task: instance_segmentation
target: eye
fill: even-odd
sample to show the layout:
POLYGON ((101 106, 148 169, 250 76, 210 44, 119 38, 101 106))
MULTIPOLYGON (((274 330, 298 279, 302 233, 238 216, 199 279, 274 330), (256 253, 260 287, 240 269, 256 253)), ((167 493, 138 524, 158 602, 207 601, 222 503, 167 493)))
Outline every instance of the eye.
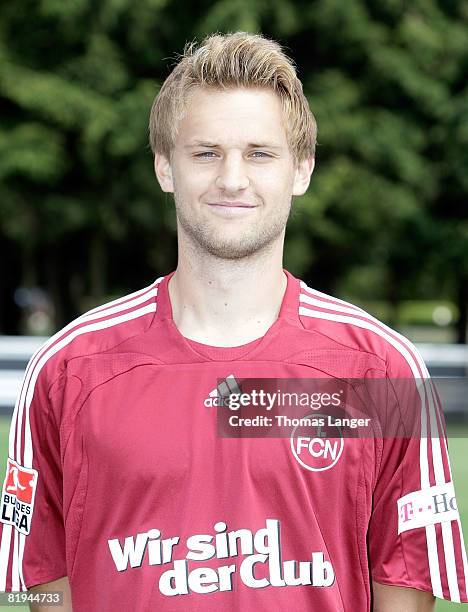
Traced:
POLYGON ((205 151, 207 152, 198 153, 194 155, 194 157, 199 158, 211 158, 211 156, 215 156, 216 155, 215 152, 211 151, 205 151))
POLYGON ((254 156, 258 156, 261 158, 266 158, 271 157, 270 155, 262 151, 255 151, 251 154, 254 156))

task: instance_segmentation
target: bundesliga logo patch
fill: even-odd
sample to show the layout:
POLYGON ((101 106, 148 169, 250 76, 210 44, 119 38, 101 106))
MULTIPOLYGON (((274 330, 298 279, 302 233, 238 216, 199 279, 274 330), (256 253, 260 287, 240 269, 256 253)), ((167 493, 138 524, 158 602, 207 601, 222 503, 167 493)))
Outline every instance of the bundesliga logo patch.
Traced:
POLYGON ((30 531, 30 526, 33 510, 34 500, 38 477, 38 472, 34 469, 24 467, 8 457, 6 475, 3 487, 0 518, 1 522, 12 525, 22 534, 28 535, 30 531))

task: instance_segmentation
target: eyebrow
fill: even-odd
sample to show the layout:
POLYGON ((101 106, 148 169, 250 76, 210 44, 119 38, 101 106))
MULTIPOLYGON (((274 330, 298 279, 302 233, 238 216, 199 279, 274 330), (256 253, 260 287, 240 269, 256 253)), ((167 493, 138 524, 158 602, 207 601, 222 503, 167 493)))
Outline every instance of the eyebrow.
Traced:
MULTIPOLYGON (((196 140, 183 147, 186 149, 195 147, 218 148, 221 146, 219 144, 207 141, 200 140, 196 140)), ((259 148, 280 149, 284 148, 281 145, 272 143, 248 143, 247 148, 259 148)))

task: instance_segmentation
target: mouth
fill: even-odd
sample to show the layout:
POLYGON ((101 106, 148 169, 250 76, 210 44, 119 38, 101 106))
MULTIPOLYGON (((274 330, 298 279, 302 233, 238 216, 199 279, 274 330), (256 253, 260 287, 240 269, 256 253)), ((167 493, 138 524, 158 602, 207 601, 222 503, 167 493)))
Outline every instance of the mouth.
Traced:
POLYGON ((208 205, 217 208, 255 208, 256 206, 257 205, 237 201, 235 202, 224 202, 212 203, 208 203, 208 205))

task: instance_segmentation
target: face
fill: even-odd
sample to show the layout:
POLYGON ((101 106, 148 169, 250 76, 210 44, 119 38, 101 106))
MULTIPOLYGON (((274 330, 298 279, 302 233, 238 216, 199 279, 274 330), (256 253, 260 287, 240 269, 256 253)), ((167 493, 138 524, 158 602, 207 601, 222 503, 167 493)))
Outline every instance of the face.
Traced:
POLYGON ((222 91, 197 88, 189 98, 187 115, 180 122, 171 160, 167 160, 160 153, 155 156, 156 175, 163 191, 174 193, 179 235, 179 240, 188 240, 198 249, 222 259, 240 259, 261 251, 283 239, 293 195, 302 195, 307 189, 313 168, 313 158, 304 161, 296 167, 286 137, 280 100, 273 91, 265 89, 237 89, 222 91))

